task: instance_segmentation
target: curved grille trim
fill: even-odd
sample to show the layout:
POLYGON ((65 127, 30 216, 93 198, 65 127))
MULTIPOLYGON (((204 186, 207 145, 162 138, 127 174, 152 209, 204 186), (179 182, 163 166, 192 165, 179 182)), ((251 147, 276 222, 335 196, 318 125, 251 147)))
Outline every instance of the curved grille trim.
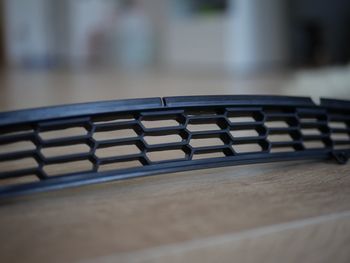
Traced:
POLYGON ((190 96, 125 100, 68 105, 0 113, 0 196, 8 196, 61 188, 164 173, 221 166, 302 159, 321 159, 334 158, 340 163, 345 163, 350 155, 350 102, 326 99, 321 99, 321 105, 316 105, 310 98, 277 96, 190 96))

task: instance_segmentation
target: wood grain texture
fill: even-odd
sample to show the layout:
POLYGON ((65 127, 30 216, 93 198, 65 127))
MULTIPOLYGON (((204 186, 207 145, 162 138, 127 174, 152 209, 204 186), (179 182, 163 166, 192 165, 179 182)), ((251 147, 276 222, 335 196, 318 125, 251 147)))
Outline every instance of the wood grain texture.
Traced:
POLYGON ((232 233, 201 239, 148 249, 139 251, 135 253, 124 253, 95 258, 89 260, 86 262, 98 262, 102 263, 117 262, 202 262, 280 262, 313 262, 317 263, 324 262, 348 262, 350 254, 349 247, 350 239, 348 233, 350 229, 350 212, 315 217, 303 220, 292 221, 287 223, 277 224, 272 226, 262 227, 236 233, 232 233))
MULTIPOLYGON (((0 201, 0 262, 189 262, 244 262, 348 262, 350 238, 349 214, 350 208, 350 165, 339 165, 333 162, 302 161, 269 164, 249 165, 176 173, 39 194, 0 201), (222 236, 226 241, 222 243, 222 236)), ((151 74, 128 76, 103 73, 89 75, 85 73, 70 74, 66 73, 10 73, 0 78, 0 109, 8 109, 104 99, 151 96, 205 94, 265 93, 284 94, 294 92, 284 90, 279 86, 286 80, 282 75, 275 78, 236 81, 230 77, 214 76, 187 76, 183 77, 151 74)))
POLYGON ((219 235, 311 217, 350 210, 350 189, 349 166, 340 166, 333 163, 320 163, 314 162, 296 163, 289 163, 254 165, 205 170, 152 177, 54 192, 13 199, 1 204, 1 216, 0 220, 1 232, 2 253, 8 263, 25 259, 29 262, 47 261, 54 262, 70 262, 123 252, 128 252, 196 239, 219 235), (20 246, 21 253, 16 252, 20 246))

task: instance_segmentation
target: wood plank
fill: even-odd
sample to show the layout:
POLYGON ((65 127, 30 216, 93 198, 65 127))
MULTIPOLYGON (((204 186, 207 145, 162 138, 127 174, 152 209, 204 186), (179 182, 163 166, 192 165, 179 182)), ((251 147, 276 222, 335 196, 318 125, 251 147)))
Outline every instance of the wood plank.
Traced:
POLYGON ((166 246, 162 246, 132 253, 116 254, 87 260, 88 263, 97 262, 101 263, 118 262, 141 262, 145 263, 150 262, 154 263, 159 262, 224 262, 287 262, 312 262, 316 263, 325 262, 348 262, 350 257, 350 252, 349 248, 350 238, 349 232, 350 228, 350 212, 340 213, 300 220, 229 234, 184 242, 166 246))
POLYGON ((131 252, 158 246, 214 236, 311 217, 350 210, 350 187, 349 166, 332 163, 306 162, 292 162, 220 168, 166 175, 66 190, 34 195, 10 200, 1 204, 0 231, 1 231, 2 255, 8 262, 25 260, 29 262, 46 261, 56 262, 80 260, 118 253, 131 252), (16 253, 20 246, 22 253, 16 253))

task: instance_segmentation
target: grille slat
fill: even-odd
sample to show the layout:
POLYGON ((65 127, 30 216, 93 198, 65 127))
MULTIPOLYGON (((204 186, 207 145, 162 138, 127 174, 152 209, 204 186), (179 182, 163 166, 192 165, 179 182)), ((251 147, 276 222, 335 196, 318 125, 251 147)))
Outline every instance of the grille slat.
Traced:
POLYGON ((50 131, 54 130, 67 128, 72 127, 80 127, 88 125, 90 121, 90 117, 85 117, 83 118, 72 118, 74 119, 69 118, 65 120, 57 120, 41 122, 38 123, 37 126, 40 132, 41 131, 50 131))
POLYGON ((141 154, 131 154, 129 155, 119 156, 111 157, 101 158, 100 161, 101 164, 108 164, 117 162, 128 161, 137 160, 143 157, 143 155, 141 154))
POLYGON ((323 121, 322 122, 318 121, 320 122, 302 122, 300 125, 301 128, 316 128, 320 127, 324 126, 322 127, 327 127, 327 122, 323 121))
POLYGON ((63 138, 58 139, 44 140, 40 144, 44 147, 46 147, 67 146, 77 144, 86 143, 89 141, 90 137, 91 136, 85 135, 87 136, 79 136, 63 138))
POLYGON ((337 145, 350 145, 350 141, 348 140, 334 140, 333 143, 337 145))
POLYGON ((178 134, 183 131, 186 127, 187 126, 181 126, 177 127, 170 127, 150 128, 145 128, 144 130, 144 134, 147 135, 161 135, 159 136, 165 135, 178 134))
POLYGON ((228 131, 225 129, 226 130, 221 130, 205 131, 197 131, 191 132, 191 136, 194 138, 205 138, 214 137, 223 134, 227 134, 228 131))
POLYGON ((346 129, 340 128, 331 128, 331 132, 334 133, 350 133, 350 128, 344 128, 346 129))
POLYGON ((294 113, 279 113, 273 112, 275 113, 267 113, 266 115, 267 119, 281 119, 292 118, 296 117, 296 114, 294 113))
POLYGON ((316 140, 321 140, 329 138, 330 137, 326 134, 323 134, 319 135, 303 135, 303 139, 304 141, 308 141, 309 139, 309 141, 316 140))
POLYGON ((114 146, 119 146, 132 144, 136 144, 141 142, 140 138, 136 137, 132 138, 128 138, 118 139, 105 140, 96 142, 98 146, 98 148, 104 148, 114 146))
POLYGON ((147 149, 152 150, 157 150, 165 148, 171 149, 175 149, 180 148, 183 146, 186 146, 188 143, 185 141, 181 141, 183 142, 176 142, 164 143, 149 145, 148 143, 147 148, 147 149))
POLYGON ((180 149, 184 146, 188 144, 186 143, 180 142, 182 143, 173 143, 163 144, 151 145, 144 148, 147 148, 147 151, 158 151, 166 149, 180 149))
POLYGON ((86 160, 90 158, 92 154, 88 153, 72 154, 67 153, 69 154, 63 156, 59 156, 46 158, 43 159, 43 163, 46 164, 56 164, 63 163, 71 161, 86 160))
POLYGON ((24 169, 8 172, 1 172, 0 175, 0 179, 5 179, 19 177, 30 175, 38 174, 39 172, 39 170, 35 168, 30 168, 28 169, 24 169))
POLYGON ((8 185, 0 187, 0 196, 10 195, 112 180, 129 178, 160 173, 236 164, 307 158, 328 158, 339 155, 348 157, 350 153, 350 102, 321 99, 321 105, 317 105, 307 98, 259 96, 200 96, 194 97, 153 98, 111 102, 101 102, 13 112, 0 114, 0 180, 25 176, 36 176, 39 181, 22 185, 8 185), (11 165, 11 161, 21 162, 27 158, 32 158, 35 162, 32 167, 11 165), (12 146, 21 142, 30 142, 29 149, 12 146))
POLYGON ((35 134, 33 133, 28 133, 24 134, 13 135, 1 136, 0 139, 0 145, 6 144, 14 142, 23 141, 33 141, 37 139, 35 134))
POLYGON ((244 137, 234 138, 231 140, 235 143, 252 143, 262 141, 266 141, 265 138, 265 136, 254 136, 250 137, 244 137))
POLYGON ((2 161, 13 160, 20 159, 22 158, 35 156, 37 152, 34 150, 26 150, 28 151, 14 152, 3 154, 0 155, 0 160, 2 161))
POLYGON ((330 114, 329 117, 331 121, 335 121, 348 122, 350 121, 350 116, 346 116, 339 114, 330 114))

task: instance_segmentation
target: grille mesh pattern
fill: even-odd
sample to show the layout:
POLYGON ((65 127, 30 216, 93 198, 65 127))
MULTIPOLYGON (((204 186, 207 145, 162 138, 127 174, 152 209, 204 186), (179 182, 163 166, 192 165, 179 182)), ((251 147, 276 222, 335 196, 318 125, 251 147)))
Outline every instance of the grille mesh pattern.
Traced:
POLYGON ((133 101, 128 102, 130 110, 111 107, 100 112, 94 108, 97 104, 85 104, 91 110, 85 114, 73 107, 66 116, 61 117, 56 113, 63 111, 68 106, 62 106, 44 118, 40 114, 33 118, 34 113, 48 112, 44 109, 21 111, 18 118, 18 112, 4 113, 3 123, 0 127, 0 185, 11 185, 0 189, 5 193, 24 190, 28 191, 32 188, 39 189, 41 183, 55 182, 56 186, 75 179, 82 181, 86 178, 102 178, 105 171, 111 171, 127 179, 129 171, 136 172, 148 167, 148 171, 141 175, 157 173, 158 167, 182 170, 176 167, 196 164, 200 165, 222 161, 226 165, 245 162, 255 162, 277 158, 277 160, 290 159, 297 156, 312 157, 326 157, 338 152, 347 157, 350 150, 350 104, 344 101, 324 100, 320 107, 306 98, 272 97, 206 97, 164 98, 161 104, 134 110, 133 101), (12 187, 16 183, 40 181, 22 188, 12 187))

